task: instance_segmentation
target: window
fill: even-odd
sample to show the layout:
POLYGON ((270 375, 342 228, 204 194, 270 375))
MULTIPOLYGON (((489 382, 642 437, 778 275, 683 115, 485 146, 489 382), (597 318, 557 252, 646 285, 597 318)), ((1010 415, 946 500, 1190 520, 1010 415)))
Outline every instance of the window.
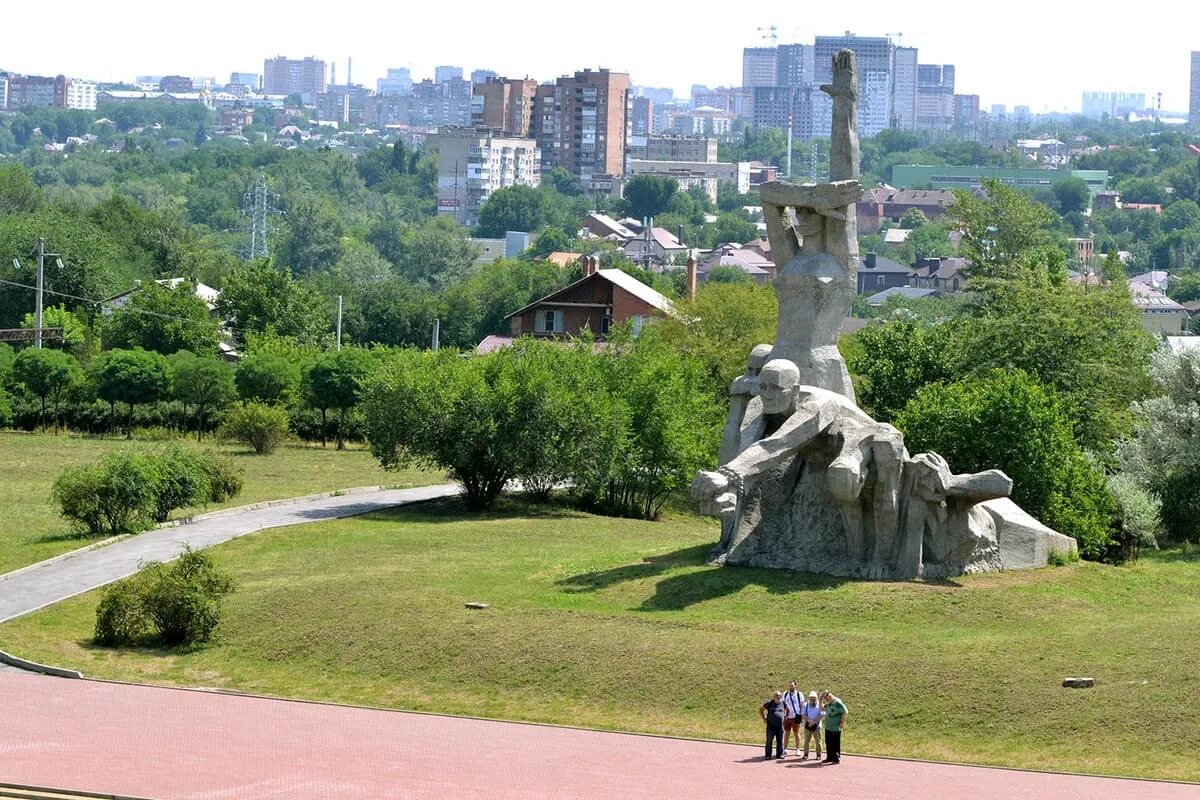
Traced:
POLYGON ((562 310, 550 309, 541 309, 536 312, 535 321, 535 333, 551 334, 564 332, 564 314, 562 310))

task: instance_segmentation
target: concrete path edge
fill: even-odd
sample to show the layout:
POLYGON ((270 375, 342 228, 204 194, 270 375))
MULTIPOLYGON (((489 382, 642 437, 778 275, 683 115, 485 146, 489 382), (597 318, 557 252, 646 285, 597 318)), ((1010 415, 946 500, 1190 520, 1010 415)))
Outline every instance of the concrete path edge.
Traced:
POLYGON ((0 663, 22 670, 51 676, 72 679, 84 679, 83 674, 78 671, 42 664, 24 659, 0 650, 0 663))

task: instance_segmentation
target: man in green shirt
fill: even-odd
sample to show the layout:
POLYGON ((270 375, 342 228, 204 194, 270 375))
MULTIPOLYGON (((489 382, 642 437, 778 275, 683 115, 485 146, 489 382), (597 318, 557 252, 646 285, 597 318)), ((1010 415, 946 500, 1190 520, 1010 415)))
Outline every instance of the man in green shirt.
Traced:
POLYGON ((846 723, 848 710, 844 702, 826 689, 820 697, 825 709, 825 721, 826 757, 822 763, 840 764, 841 746, 841 733, 846 723))

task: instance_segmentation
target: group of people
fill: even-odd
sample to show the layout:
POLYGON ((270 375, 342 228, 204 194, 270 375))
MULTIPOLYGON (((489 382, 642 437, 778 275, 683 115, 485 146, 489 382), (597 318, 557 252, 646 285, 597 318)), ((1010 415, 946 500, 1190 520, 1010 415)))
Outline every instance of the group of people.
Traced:
POLYGON ((794 738, 796 755, 800 755, 801 760, 808 760, 811 744, 815 743, 815 757, 823 763, 840 764, 841 748, 841 733, 846 723, 847 708, 844 702, 827 690, 820 692, 810 691, 806 697, 797 690, 797 684, 793 679, 786 692, 777 691, 759 708, 759 714, 766 726, 765 759, 771 759, 774 744, 774 758, 781 759, 787 755, 789 739, 794 738), (825 756, 822 760, 822 728, 824 732, 825 756), (803 753, 801 756, 801 732, 803 732, 803 753))

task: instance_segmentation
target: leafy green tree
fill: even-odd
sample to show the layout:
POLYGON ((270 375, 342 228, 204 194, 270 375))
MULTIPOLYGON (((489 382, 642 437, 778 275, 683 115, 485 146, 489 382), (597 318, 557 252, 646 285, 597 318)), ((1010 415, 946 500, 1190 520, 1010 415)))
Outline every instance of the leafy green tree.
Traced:
POLYGON ((679 190, 678 182, 674 178, 646 175, 636 175, 626 183, 623 192, 627 214, 639 220, 660 215, 668 209, 673 198, 679 190))
POLYGON ((0 215, 31 213, 38 210, 44 203, 43 190, 34 183, 29 173, 20 164, 12 163, 0 167, 0 215))
POLYGON ((234 373, 230 366, 214 357, 200 357, 183 350, 176 354, 184 357, 174 360, 171 366, 171 396, 184 404, 185 410, 190 407, 196 423, 197 439, 201 439, 208 423, 210 414, 226 407, 235 400, 234 373))
POLYGON ((711 268, 706 277, 706 281, 713 283, 754 283, 753 278, 742 269, 735 266, 727 265, 718 265, 711 268))
POLYGON ((946 381, 952 377, 947 361, 952 328, 950 324, 927 325, 910 318, 867 326, 855 335, 857 346, 848 358, 847 366, 857 379, 856 388, 861 405, 880 421, 891 422, 917 392, 928 384, 946 381))
POLYGON ((971 264, 971 278, 1014 278, 1030 272, 1060 278, 1065 277, 1065 263, 1051 258, 1055 243, 1050 233, 1055 223, 1054 213, 1044 206, 1030 200, 1020 192, 998 181, 988 179, 983 182, 984 195, 980 196, 964 191, 955 191, 955 201, 946 215, 962 233, 961 253, 971 264))
POLYGON ((230 320, 240 341, 244 344, 248 334, 262 334, 271 333, 294 339, 302 345, 316 345, 326 340, 331 330, 326 301, 312 285, 302 280, 295 280, 289 272, 274 267, 269 263, 261 260, 240 265, 226 279, 217 308, 223 318, 230 320))
POLYGON ((949 359, 952 375, 963 375, 995 369, 1021 369, 1057 393, 1072 424, 1075 437, 1084 447, 1102 454, 1110 453, 1114 442, 1130 429, 1129 404, 1145 396, 1151 387, 1148 372, 1149 359, 1155 345, 1153 339, 1142 329, 1139 313, 1123 286, 1082 288, 1070 285, 1050 286, 1002 280, 977 293, 976 302, 967 307, 964 324, 956 326, 949 359))
POLYGON ((155 352, 135 348, 134 350, 111 350, 103 353, 92 363, 91 376, 98 398, 108 403, 114 417, 116 403, 126 403, 128 407, 126 437, 132 438, 134 405, 158 401, 166 396, 170 386, 166 358, 155 352))
POLYGON ((560 228, 554 227, 548 227, 542 229, 533 240, 529 253, 533 258, 544 258, 554 252, 566 252, 570 250, 571 244, 570 236, 560 228))
POLYGON ((1181 199, 1170 204, 1164 209, 1161 219, 1163 231, 1169 233, 1175 231, 1200 228, 1200 206, 1192 199, 1181 199))
POLYGON ((267 455, 273 452, 281 442, 287 438, 290 428, 289 416, 286 410, 278 406, 255 402, 244 402, 235 406, 226 416, 220 430, 220 437, 242 442, 248 445, 259 455, 267 455))
POLYGON ((357 348, 347 348, 340 351, 322 356, 305 371, 302 381, 302 391, 308 403, 320 412, 322 423, 322 446, 326 446, 327 412, 331 409, 338 411, 338 423, 336 427, 336 448, 343 449, 347 414, 360 402, 366 381, 375 368, 374 360, 368 351, 357 348))
POLYGON ((474 269, 475 261, 479 254, 478 246, 469 241, 466 230, 447 215, 440 215, 405 233, 401 240, 399 257, 396 263, 398 274, 402 277, 437 291, 464 280, 474 269))
POLYGON ((119 349, 141 348, 169 355, 183 349, 196 353, 216 353, 220 337, 218 325, 212 318, 207 304, 195 295, 194 285, 184 280, 172 288, 164 287, 155 282, 149 282, 134 290, 125 305, 114 309, 105 319, 102 326, 102 336, 107 347, 119 349))
POLYGON ((678 313, 657 323, 663 339, 678 351, 703 363, 708 371, 710 392, 715 396, 728 399, 727 390, 733 379, 744 372, 748 354, 755 345, 774 342, 778 311, 775 294, 770 288, 752 284, 714 282, 710 279, 699 286, 695 298, 678 300, 678 313))
POLYGON ((1192 270, 1194 271, 1180 272, 1172 275, 1167 287, 1167 294, 1176 301, 1182 303, 1200 300, 1200 270, 1192 270))
POLYGON ((1090 203, 1090 191, 1085 181, 1080 178, 1071 177, 1054 184, 1052 188, 1053 195, 1057 201, 1059 210, 1061 214, 1080 213, 1086 211, 1090 203))
POLYGON ((39 424, 44 430, 46 426, 46 408, 49 400, 53 400, 56 431, 61 421, 60 406, 63 393, 80 380, 82 374, 77 361, 69 354, 58 350, 29 348, 19 352, 12 365, 11 380, 40 400, 39 424))
POLYGON ((1165 193, 1163 185, 1157 178, 1147 177, 1135 177, 1119 182, 1117 187, 1123 201, 1133 203, 1162 204, 1165 199, 1165 193))
POLYGON ((914 230, 928 224, 929 219, 923 210, 916 208, 911 208, 902 215, 900 220, 899 227, 903 229, 914 230))
POLYGON ((515 185, 494 191, 479 211, 479 219, 476 234, 481 237, 490 238, 503 238, 507 231, 533 232, 545 223, 546 211, 544 194, 536 188, 520 185, 515 185))
POLYGON ((712 237, 715 243, 728 242, 742 244, 758 240, 758 230, 754 223, 747 221, 741 213, 722 213, 718 217, 712 237))
POLYGON ((238 363, 234 380, 239 399, 268 404, 287 404, 297 391, 300 380, 300 370, 297 364, 284 356, 271 353, 249 354, 238 363))
POLYGON ((298 192, 288 198, 286 205, 287 219, 286 233, 275 257, 278 263, 289 266, 295 274, 305 274, 330 268, 337 263, 342 253, 342 238, 344 231, 341 219, 326 196, 310 192, 298 192))
MULTIPOLYGON (((90 357, 94 340, 84 321, 63 306, 52 306, 43 309, 43 328, 62 328, 62 339, 57 341, 45 340, 45 346, 51 347, 58 346, 79 357, 90 357)), ((21 328, 32 329, 36 326, 35 313, 30 312, 22 319, 21 328)))
POLYGON ((909 452, 933 451, 943 455, 955 472, 973 472, 996 468, 1004 471, 1014 481, 1013 499, 1035 517, 1078 540, 1081 554, 1095 559, 1103 555, 1109 545, 1114 504, 1105 487, 1102 473, 1089 463, 1072 437, 1069 419, 1052 392, 1022 370, 995 370, 948 384, 930 384, 919 390, 894 420, 904 433, 909 452))

